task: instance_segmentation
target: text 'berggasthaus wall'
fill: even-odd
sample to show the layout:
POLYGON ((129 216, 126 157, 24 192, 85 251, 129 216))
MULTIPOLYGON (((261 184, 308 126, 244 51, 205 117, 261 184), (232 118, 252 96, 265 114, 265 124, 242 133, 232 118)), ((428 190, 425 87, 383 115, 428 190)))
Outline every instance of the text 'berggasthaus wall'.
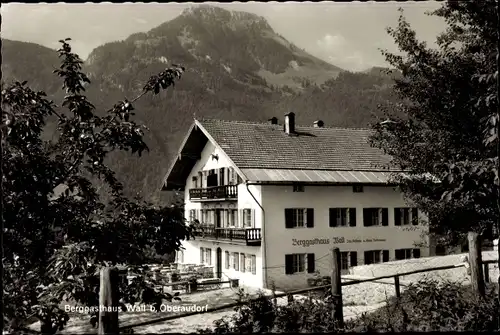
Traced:
POLYGON ((344 237, 334 237, 330 238, 319 238, 303 240, 304 239, 292 239, 292 246, 301 246, 306 247, 316 245, 342 244, 349 243, 361 243, 382 242, 386 242, 386 239, 372 238, 368 238, 358 239, 360 238, 347 239, 344 237))

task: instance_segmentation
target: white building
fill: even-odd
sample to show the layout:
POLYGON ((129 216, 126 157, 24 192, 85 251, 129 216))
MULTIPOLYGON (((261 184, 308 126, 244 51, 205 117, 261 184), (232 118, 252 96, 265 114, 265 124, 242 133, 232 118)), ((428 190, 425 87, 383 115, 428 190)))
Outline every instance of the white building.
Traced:
POLYGON ((342 267, 346 270, 351 266, 429 255, 429 248, 418 247, 422 242, 428 245, 424 227, 415 218, 422 218, 422 213, 407 204, 395 185, 389 184, 390 174, 398 171, 388 168, 389 158, 368 143, 369 129, 325 128, 320 120, 310 127, 295 126, 295 115, 291 113, 285 115, 284 125, 278 125, 275 117, 268 124, 217 120, 195 120, 164 180, 164 190, 185 190, 185 204, 186 218, 191 222, 198 220, 200 224, 195 238, 183 242, 182 262, 189 264, 208 264, 214 266, 217 277, 224 278, 239 278, 243 285, 270 288, 273 282, 280 290, 306 286, 308 278, 318 271, 323 275, 329 275, 332 247, 339 247, 342 253, 342 267))

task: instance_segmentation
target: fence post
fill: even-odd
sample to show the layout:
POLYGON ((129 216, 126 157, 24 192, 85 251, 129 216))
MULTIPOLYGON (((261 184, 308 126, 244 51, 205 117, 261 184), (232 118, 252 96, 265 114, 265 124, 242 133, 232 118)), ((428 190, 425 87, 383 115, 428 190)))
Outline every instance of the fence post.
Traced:
POLYGON ((396 297, 399 298, 400 298, 401 294, 400 287, 400 280, 399 276, 395 276, 394 279, 395 287, 396 297))
POLYGON ((485 287, 482 269, 481 267, 482 261, 481 246, 481 242, 478 234, 474 232, 469 232, 468 235, 469 257, 469 262, 470 266, 472 287, 475 294, 477 294, 482 297, 484 297, 485 291, 485 287))
POLYGON ((484 279, 485 283, 489 283, 490 282, 489 275, 489 264, 487 263, 483 263, 483 269, 484 279))
POLYGON ((338 328, 343 329, 344 326, 343 321, 343 306, 341 284, 341 256, 339 248, 332 248, 333 264, 331 278, 331 287, 334 304, 332 314, 333 318, 337 324, 338 328))
POLYGON ((118 270, 115 268, 105 267, 101 269, 100 276, 99 310, 98 335, 111 334, 119 334, 118 319, 118 293, 119 277, 118 270))

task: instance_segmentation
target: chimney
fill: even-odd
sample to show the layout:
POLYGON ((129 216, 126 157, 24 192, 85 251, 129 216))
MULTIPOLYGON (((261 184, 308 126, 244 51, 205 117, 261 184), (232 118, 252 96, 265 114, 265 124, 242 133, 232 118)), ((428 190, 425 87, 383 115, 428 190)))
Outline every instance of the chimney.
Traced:
POLYGON ((273 117, 267 121, 270 121, 272 125, 277 125, 278 123, 278 119, 276 117, 273 117))
POLYGON ((290 113, 285 114, 285 122, 284 129, 285 133, 290 134, 294 134, 295 132, 295 114, 292 112, 288 112, 290 113))
POLYGON ((317 128, 323 128, 324 126, 324 122, 322 120, 318 120, 314 122, 314 127, 317 128))

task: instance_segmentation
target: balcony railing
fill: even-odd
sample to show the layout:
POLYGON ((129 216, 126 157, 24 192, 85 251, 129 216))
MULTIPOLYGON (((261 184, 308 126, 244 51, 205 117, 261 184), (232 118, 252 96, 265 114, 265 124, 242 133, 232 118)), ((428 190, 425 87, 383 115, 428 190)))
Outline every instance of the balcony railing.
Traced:
POLYGON ((223 240, 232 241, 245 241, 247 245, 260 246, 261 242, 261 228, 217 228, 213 225, 201 225, 195 228, 195 236, 207 239, 223 240))
POLYGON ((223 186, 216 186, 205 188, 198 188, 190 189, 189 192, 190 200, 209 200, 214 199, 212 200, 223 199, 237 199, 237 185, 225 185, 223 186))

